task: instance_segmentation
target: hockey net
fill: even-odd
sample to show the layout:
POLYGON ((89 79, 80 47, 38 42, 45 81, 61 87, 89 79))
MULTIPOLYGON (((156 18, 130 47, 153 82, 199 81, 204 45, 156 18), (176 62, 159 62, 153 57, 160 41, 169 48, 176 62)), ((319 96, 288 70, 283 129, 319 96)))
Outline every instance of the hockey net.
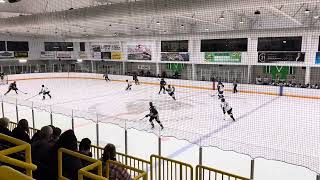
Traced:
POLYGON ((8 76, 6 75, 2 75, 4 76, 0 76, 0 85, 3 85, 8 84, 8 76))

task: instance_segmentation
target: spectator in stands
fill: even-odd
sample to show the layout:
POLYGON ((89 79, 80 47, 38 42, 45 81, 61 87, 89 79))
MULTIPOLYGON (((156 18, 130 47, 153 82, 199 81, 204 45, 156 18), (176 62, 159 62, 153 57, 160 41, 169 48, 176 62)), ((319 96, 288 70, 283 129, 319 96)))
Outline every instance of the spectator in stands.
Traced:
MULTIPOLYGON (((53 171, 50 173, 56 177, 58 173, 57 169, 58 165, 58 151, 60 148, 64 148, 73 151, 78 151, 77 140, 73 130, 68 130, 63 133, 62 133, 57 142, 51 149, 48 163, 52 166, 49 168, 53 171)), ((78 179, 78 171, 83 167, 81 162, 80 159, 75 157, 64 154, 62 159, 63 167, 62 172, 63 170, 63 176, 70 179, 78 179)))
POLYGON ((55 144, 58 140, 61 134, 61 129, 57 127, 55 127, 52 125, 49 126, 53 129, 53 133, 51 141, 52 144, 55 144))
MULTIPOLYGON (((126 169, 110 164, 109 169, 110 167, 109 176, 109 180, 130 180, 132 179, 126 169)), ((101 159, 103 166, 103 175, 106 175, 106 169, 107 163, 106 165, 107 160, 108 160, 116 161, 116 149, 114 145, 112 144, 107 144, 104 149, 103 155, 101 159)))
POLYGON ((79 152, 82 154, 86 155, 90 157, 92 157, 91 148, 91 143, 90 139, 86 138, 82 139, 79 145, 79 152))
POLYGON ((21 119, 18 123, 17 127, 13 129, 12 133, 12 137, 13 137, 20 140, 24 141, 30 144, 31 142, 29 135, 29 130, 28 121, 25 119, 21 119))
POLYGON ((38 138, 32 138, 33 140, 31 146, 33 163, 37 165, 38 167, 33 176, 37 179, 46 179, 46 177, 49 171, 50 171, 49 168, 46 163, 47 157, 49 156, 49 152, 52 147, 50 143, 51 137, 52 139, 53 129, 49 126, 44 126, 41 130, 37 132, 34 136, 37 134, 38 138))
POLYGON ((9 131, 8 127, 10 120, 8 118, 4 117, 2 118, 0 118, 0 133, 4 134, 8 136, 12 136, 12 134, 10 130, 9 131))

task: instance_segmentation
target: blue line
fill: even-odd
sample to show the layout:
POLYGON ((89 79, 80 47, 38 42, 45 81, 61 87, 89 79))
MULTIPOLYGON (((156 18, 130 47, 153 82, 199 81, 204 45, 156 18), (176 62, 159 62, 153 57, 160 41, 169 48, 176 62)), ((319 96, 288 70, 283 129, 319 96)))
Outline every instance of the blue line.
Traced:
MULTIPOLYGON (((172 158, 173 158, 184 152, 189 149, 196 144, 199 144, 201 141, 206 139, 210 137, 215 134, 220 132, 234 124, 234 122, 230 122, 226 124, 202 136, 198 139, 183 147, 174 152, 167 157, 172 158)), ((248 112, 244 114, 238 118, 236 119, 238 120, 242 119, 250 115, 254 112, 266 106, 279 98, 280 97, 276 97, 272 99, 271 100, 264 103, 248 112)))

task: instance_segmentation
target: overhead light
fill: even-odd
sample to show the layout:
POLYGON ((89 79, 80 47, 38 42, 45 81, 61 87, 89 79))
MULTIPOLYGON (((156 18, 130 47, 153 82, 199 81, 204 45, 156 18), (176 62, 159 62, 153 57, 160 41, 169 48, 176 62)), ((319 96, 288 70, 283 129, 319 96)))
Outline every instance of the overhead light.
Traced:
POLYGON ((72 49, 74 47, 69 47, 71 46, 67 47, 68 49, 72 49))
POLYGON ((27 61, 27 59, 19 59, 19 63, 26 63, 27 61))
POLYGON ((0 0, 0 3, 5 3, 5 0, 0 0))
POLYGON ((314 16, 314 19, 319 19, 319 15, 315 15, 317 16, 314 16))
POLYGON ((309 8, 308 10, 307 8, 305 11, 306 14, 309 14, 310 12, 309 8))
POLYGON ((77 62, 80 62, 78 63, 83 62, 83 60, 79 58, 78 60, 77 58, 77 62))
POLYGON ((157 21, 156 24, 159 25, 160 23, 161 22, 157 21))
POLYGON ((209 29, 207 28, 205 28, 205 31, 209 31, 209 29))
POLYGON ((220 20, 224 20, 225 18, 222 14, 219 18, 220 20))
POLYGON ((88 37, 89 35, 88 34, 84 35, 88 37))
POLYGON ((288 42, 285 40, 283 40, 283 43, 286 44, 288 42))
POLYGON ((183 28, 184 26, 185 25, 181 24, 180 27, 183 28))
POLYGON ((243 24, 244 23, 242 19, 238 22, 241 24, 243 24))

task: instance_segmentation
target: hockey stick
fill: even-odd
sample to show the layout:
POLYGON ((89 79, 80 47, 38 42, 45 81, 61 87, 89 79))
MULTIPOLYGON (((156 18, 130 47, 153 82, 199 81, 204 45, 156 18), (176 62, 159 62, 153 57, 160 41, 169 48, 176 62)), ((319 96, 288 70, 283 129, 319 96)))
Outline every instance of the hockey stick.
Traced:
POLYGON ((37 94, 29 98, 25 99, 26 100, 32 99, 33 98, 39 95, 40 94, 37 94))
POLYGON ((147 117, 144 117, 140 119, 138 120, 140 121, 146 118, 147 117))
POLYGON ((29 94, 27 93, 22 91, 18 89, 18 91, 24 94, 29 94))

